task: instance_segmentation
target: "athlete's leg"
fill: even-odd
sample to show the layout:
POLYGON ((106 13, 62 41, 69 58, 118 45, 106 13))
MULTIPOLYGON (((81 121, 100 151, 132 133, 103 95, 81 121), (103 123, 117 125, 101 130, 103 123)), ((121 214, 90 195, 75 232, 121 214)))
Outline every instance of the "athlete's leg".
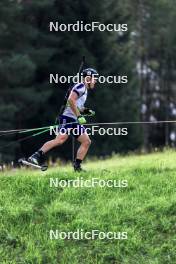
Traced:
POLYGON ((72 121, 74 123, 75 123, 75 119, 70 118, 66 116, 61 115, 60 117, 59 115, 59 123, 60 131, 61 133, 54 139, 47 142, 36 152, 31 156, 28 159, 29 162, 39 165, 43 164, 45 161, 45 154, 50 150, 58 146, 63 144, 68 138, 68 134, 67 133, 69 128, 71 128, 72 121))
POLYGON ((89 137, 85 132, 84 134, 80 135, 77 139, 81 144, 77 152, 76 158, 74 162, 74 170, 76 171, 80 171, 82 170, 81 165, 82 161, 85 157, 90 146, 91 142, 90 138, 89 137))
POLYGON ((80 135, 77 139, 81 144, 77 152, 76 160, 77 159, 83 160, 85 157, 91 144, 91 141, 87 133, 83 133, 85 134, 80 135))
POLYGON ((63 144, 68 138, 68 135, 66 134, 61 134, 57 136, 56 137, 56 138, 52 140, 45 143, 40 150, 45 154, 46 153, 50 150, 53 149, 53 148, 63 144))
POLYGON ((68 135, 66 134, 61 134, 57 136, 56 137, 56 138, 52 140, 47 142, 43 145, 41 149, 36 152, 31 156, 28 159, 28 161, 37 165, 38 165, 42 166, 40 165, 44 164, 45 160, 45 153, 52 149, 53 148, 63 144, 68 138, 68 135))

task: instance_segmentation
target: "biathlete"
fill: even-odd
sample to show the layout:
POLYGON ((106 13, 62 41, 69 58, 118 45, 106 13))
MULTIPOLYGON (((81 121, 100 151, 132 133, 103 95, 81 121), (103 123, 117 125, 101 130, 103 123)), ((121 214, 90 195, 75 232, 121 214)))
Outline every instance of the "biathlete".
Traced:
POLYGON ((42 166, 45 161, 45 156, 48 151, 56 147, 61 145, 68 139, 69 135, 69 131, 77 140, 81 144, 77 152, 76 158, 73 165, 75 171, 82 171, 81 164, 86 155, 91 144, 91 140, 85 130, 83 124, 87 124, 84 115, 93 115, 94 111, 84 107, 87 98, 87 94, 89 89, 94 89, 97 79, 98 74, 96 70, 92 68, 87 68, 82 71, 83 81, 82 83, 79 83, 73 86, 70 93, 68 98, 67 103, 63 112, 58 118, 60 129, 66 131, 66 133, 59 133, 56 138, 52 140, 47 142, 36 152, 28 158, 28 162, 29 162, 35 165, 42 166), (75 135, 72 131, 76 128, 77 133, 75 135))

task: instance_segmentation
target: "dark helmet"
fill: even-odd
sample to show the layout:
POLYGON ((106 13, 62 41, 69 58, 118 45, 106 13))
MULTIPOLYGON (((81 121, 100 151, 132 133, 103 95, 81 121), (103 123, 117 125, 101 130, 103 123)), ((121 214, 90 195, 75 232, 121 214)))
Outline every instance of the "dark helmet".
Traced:
POLYGON ((95 69, 91 68, 87 68, 83 70, 82 73, 83 77, 89 76, 93 76, 98 77, 99 74, 98 73, 95 69))

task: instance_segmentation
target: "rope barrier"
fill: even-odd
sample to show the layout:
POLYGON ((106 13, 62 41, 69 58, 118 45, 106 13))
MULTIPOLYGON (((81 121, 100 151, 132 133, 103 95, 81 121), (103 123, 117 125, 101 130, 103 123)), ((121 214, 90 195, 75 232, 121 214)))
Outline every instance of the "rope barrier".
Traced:
MULTIPOLYGON (((21 142, 33 137, 40 135, 47 132, 52 128, 52 129, 57 128, 62 125, 51 125, 53 126, 48 126, 36 128, 30 129, 22 129, 8 130, 4 130, 0 131, 0 137, 9 135, 20 134, 28 133, 33 132, 38 132, 23 138, 15 140, 17 142, 21 142)), ((95 126, 112 125, 119 125, 138 124, 155 124, 153 125, 159 124, 172 123, 176 123, 175 119, 174 121, 170 120, 166 121, 166 120, 164 121, 143 121, 145 122, 137 121, 133 121, 115 122, 110 122, 88 123, 83 125, 86 126, 95 126)), ((76 121, 75 122, 67 123, 67 125, 75 124, 79 122, 76 121)), ((3 148, 12 144, 13 143, 10 143, 2 147, 3 148)))
MULTIPOLYGON (((145 122, 137 121, 133 121, 115 122, 110 122, 102 123, 104 122, 94 123, 90 123, 84 124, 84 126, 103 125, 111 125, 134 124, 157 124, 172 123, 176 123, 176 120, 172 121, 173 120, 170 120, 166 121, 143 121, 145 122)), ((50 126, 41 127, 37 128, 29 129, 25 129, 7 130, 0 130, 0 136, 3 136, 5 134, 12 134, 19 133, 19 134, 31 132, 36 131, 48 129, 48 131, 51 127, 54 128, 60 126, 58 125, 52 125, 50 126)), ((67 125, 71 124, 78 123, 76 120, 75 122, 67 123, 67 125)))
POLYGON ((143 121, 145 122, 137 121, 136 122, 132 121, 131 122, 129 121, 125 122, 117 122, 101 123, 95 123, 85 124, 85 126, 88 125, 86 126, 93 125, 115 125, 130 124, 155 124, 170 123, 176 123, 176 121, 143 121))
MULTIPOLYGON (((22 129, 8 130, 4 130, 0 131, 0 137, 10 135, 28 133, 33 132, 37 132, 33 134, 23 138, 15 140, 12 142, 11 142, 4 146, 0 147, 0 150, 5 148, 15 143, 13 142, 21 142, 29 139, 36 136, 43 134, 47 132, 52 128, 52 129, 57 128, 62 125, 53 125, 51 126, 47 126, 38 128, 28 129, 22 129)), ((115 122, 110 122, 88 123, 83 125, 86 126, 96 126, 113 125, 119 125, 138 124, 151 124, 155 125, 158 124, 175 123, 176 125, 176 121, 174 120, 170 120, 166 121, 166 120, 164 121, 143 121, 145 122, 137 121, 133 121, 115 122)), ((72 145, 72 156, 74 156, 74 151, 75 145, 76 144, 72 145)), ((67 123, 67 125, 75 124, 79 122, 76 121, 75 122, 67 123)))

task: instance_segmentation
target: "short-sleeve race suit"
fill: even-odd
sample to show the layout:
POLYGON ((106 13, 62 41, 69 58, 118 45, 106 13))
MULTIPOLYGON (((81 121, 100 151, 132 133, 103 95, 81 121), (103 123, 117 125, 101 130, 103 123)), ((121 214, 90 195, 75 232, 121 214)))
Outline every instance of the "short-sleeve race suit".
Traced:
MULTIPOLYGON (((75 114, 73 112, 68 103, 62 115, 60 117, 59 115, 60 132, 64 133, 64 131, 68 134, 70 129, 72 135, 77 138, 84 133, 85 133, 85 127, 77 122, 77 118, 75 114)), ((82 110, 86 101, 87 97, 87 90, 84 84, 82 83, 81 83, 74 85, 74 86, 71 91, 73 91, 78 95, 78 99, 76 100, 76 104, 80 111, 81 110, 82 110)))
MULTIPOLYGON (((76 102, 77 107, 81 110, 84 108, 84 105, 86 101, 87 97, 87 90, 84 84, 82 83, 81 83, 74 85, 74 87, 72 88, 72 92, 73 90, 78 96, 78 98, 76 102)), ((68 105, 67 105, 63 113, 64 116, 67 116, 72 118, 77 119, 76 115, 73 112, 70 106, 68 105)))

